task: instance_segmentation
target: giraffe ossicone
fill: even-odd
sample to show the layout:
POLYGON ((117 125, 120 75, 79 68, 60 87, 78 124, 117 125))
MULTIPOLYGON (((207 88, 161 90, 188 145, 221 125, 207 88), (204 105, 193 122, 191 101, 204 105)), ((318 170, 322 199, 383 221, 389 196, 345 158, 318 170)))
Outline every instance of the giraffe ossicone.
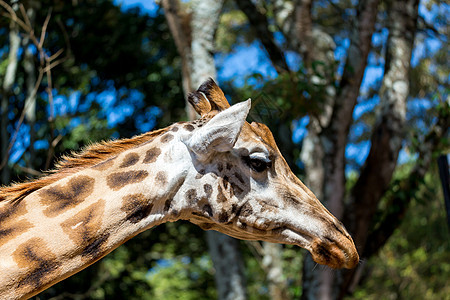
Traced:
POLYGON ((30 297, 90 265, 116 248, 130 238, 147 229, 169 221, 188 220, 206 230, 216 230, 239 239, 256 240, 298 245, 308 250, 316 262, 335 268, 352 268, 357 265, 359 257, 352 239, 343 226, 320 202, 308 188, 292 173, 277 147, 271 132, 265 125, 254 122, 250 124, 245 121, 251 105, 249 100, 230 106, 220 88, 210 79, 189 95, 189 101, 202 118, 195 121, 176 123, 166 128, 128 139, 105 142, 91 146, 80 153, 64 159, 52 174, 33 181, 0 188, 0 299, 20 299, 30 297))

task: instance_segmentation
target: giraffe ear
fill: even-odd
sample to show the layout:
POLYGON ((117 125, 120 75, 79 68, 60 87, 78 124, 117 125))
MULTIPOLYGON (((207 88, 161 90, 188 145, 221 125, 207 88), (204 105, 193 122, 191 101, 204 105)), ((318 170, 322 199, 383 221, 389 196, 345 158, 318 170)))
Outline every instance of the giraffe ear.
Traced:
POLYGON ((186 138, 184 142, 195 154, 201 157, 209 156, 212 152, 223 152, 230 151, 233 147, 239 135, 247 116, 251 106, 251 101, 249 98, 248 100, 234 105, 227 109, 219 113, 203 126, 194 131, 192 135, 186 138))

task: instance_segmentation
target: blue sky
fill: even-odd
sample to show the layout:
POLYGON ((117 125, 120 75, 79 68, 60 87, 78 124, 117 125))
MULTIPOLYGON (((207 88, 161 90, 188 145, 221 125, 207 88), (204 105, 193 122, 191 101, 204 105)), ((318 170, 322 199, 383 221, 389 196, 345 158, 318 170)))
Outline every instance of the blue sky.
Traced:
POLYGON ((124 10, 125 9, 137 7, 141 8, 145 13, 153 14, 153 12, 157 10, 158 6, 153 0, 114 0, 114 4, 122 6, 124 10))

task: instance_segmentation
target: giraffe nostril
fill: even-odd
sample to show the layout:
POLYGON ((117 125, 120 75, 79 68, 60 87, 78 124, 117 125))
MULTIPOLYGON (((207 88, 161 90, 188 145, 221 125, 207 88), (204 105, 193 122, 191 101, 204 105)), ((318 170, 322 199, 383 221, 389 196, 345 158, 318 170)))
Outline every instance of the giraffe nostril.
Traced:
POLYGON ((331 243, 335 243, 335 240, 327 236, 324 237, 324 238, 327 242, 331 243))

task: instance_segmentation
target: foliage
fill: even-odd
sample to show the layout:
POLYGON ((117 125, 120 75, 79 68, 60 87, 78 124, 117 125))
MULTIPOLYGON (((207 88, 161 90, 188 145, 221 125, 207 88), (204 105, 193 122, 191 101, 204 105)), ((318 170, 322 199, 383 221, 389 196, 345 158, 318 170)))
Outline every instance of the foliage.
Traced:
POLYGON ((217 297, 215 290, 207 279, 212 276, 213 270, 212 263, 209 257, 203 256, 192 260, 186 257, 172 259, 168 265, 161 264, 161 266, 156 266, 149 271, 148 281, 152 289, 152 297, 149 299, 184 299, 188 300, 201 299, 213 299, 217 297))
POLYGON ((434 169, 433 172, 428 173, 425 179, 425 183, 417 194, 404 218, 403 222, 386 245, 381 249, 379 253, 367 262, 368 271, 363 278, 363 283, 349 299, 447 299, 450 292, 448 284, 448 277, 450 273, 450 248, 449 229, 446 224, 446 215, 440 182, 434 169))

